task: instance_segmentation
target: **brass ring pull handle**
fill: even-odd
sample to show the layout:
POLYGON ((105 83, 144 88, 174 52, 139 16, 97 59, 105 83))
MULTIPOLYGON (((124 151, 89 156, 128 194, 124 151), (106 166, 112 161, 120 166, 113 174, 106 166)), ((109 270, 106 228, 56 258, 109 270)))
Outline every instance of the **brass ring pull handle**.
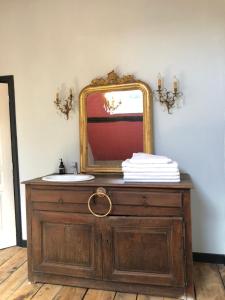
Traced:
POLYGON ((112 208, 112 203, 110 198, 106 193, 102 192, 98 192, 94 193, 89 197, 88 202, 88 208, 91 213, 96 217, 105 217, 111 212, 112 208), (92 210, 90 204, 93 197, 96 196, 96 195, 101 197, 105 197, 108 201, 109 202, 109 206, 110 206, 108 211, 106 211, 108 212, 102 215, 98 214, 97 214, 92 210))

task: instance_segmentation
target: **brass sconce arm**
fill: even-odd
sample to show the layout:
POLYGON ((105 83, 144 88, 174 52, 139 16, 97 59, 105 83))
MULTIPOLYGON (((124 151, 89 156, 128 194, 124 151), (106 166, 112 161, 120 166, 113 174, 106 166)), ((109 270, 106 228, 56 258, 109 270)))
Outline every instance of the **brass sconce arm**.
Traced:
POLYGON ((160 74, 159 73, 157 82, 158 84, 158 89, 153 91, 153 96, 155 100, 160 102, 161 104, 166 106, 168 113, 171 114, 171 109, 175 107, 176 102, 183 96, 183 93, 179 91, 178 90, 178 82, 176 78, 177 77, 174 77, 173 86, 173 91, 169 91, 165 88, 162 88, 162 79, 160 74))
POLYGON ((177 101, 183 94, 182 93, 177 91, 177 89, 174 89, 174 91, 169 91, 165 88, 163 89, 158 89, 154 91, 153 95, 155 99, 155 100, 159 101, 162 105, 165 105, 169 114, 172 114, 171 109, 174 108, 177 101))
POLYGON ((60 99, 59 93, 56 94, 56 98, 54 102, 54 105, 55 103, 57 109, 63 114, 65 115, 67 120, 69 119, 69 114, 72 109, 73 105, 73 100, 74 96, 72 92, 72 89, 70 89, 70 93, 69 96, 65 99, 60 99))

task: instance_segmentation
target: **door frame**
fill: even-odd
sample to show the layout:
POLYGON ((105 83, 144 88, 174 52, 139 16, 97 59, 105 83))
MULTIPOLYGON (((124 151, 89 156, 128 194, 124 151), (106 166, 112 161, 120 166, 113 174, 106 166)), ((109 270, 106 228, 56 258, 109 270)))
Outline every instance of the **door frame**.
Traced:
POLYGON ((13 75, 9 75, 5 76, 0 76, 0 83, 4 83, 8 85, 9 105, 10 128, 11 128, 10 132, 11 136, 12 161, 13 167, 13 176, 14 196, 15 212, 16 234, 16 238, 17 246, 22 246, 22 247, 26 246, 26 244, 24 240, 23 242, 22 235, 22 226, 21 213, 20 190, 19 168, 18 159, 17 134, 16 123, 15 97, 14 83, 14 79, 13 75))

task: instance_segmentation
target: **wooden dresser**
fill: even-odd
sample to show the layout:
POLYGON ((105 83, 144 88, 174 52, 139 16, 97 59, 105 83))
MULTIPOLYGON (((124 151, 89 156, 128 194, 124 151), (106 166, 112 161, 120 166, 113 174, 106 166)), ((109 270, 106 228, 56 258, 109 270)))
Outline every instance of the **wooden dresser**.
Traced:
POLYGON ((127 292, 135 292, 153 295, 173 297, 179 297, 183 299, 194 299, 194 292, 192 274, 192 258, 190 196, 191 183, 188 175, 184 174, 180 183, 124 183, 120 176, 97 176, 94 180, 76 183, 60 183, 48 182, 38 179, 26 181, 28 239, 28 253, 29 281, 34 282, 44 282, 127 292), (89 201, 90 207, 94 214, 103 215, 109 210, 110 200, 112 205, 110 214, 104 217, 97 217, 91 213, 88 207, 88 199, 93 195, 89 201), (99 193, 99 187, 101 193, 106 193, 107 197, 99 193))

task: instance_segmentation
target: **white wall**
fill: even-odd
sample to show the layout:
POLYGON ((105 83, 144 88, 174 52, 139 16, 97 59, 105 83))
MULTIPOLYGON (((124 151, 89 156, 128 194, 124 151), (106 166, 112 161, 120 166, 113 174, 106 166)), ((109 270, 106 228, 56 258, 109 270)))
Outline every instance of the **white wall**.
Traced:
MULTIPOLYGON (((174 74, 180 79, 185 98, 184 106, 169 116, 158 103, 154 103, 154 135, 155 153, 166 154, 179 162, 181 169, 191 175, 194 183, 193 198, 193 251, 223 254, 225 250, 225 177, 224 166, 225 84, 225 2, 221 0, 172 0, 168 1, 162 0, 36 0, 0 0, 0 75, 14 74, 15 78, 16 106, 20 173, 21 181, 55 171, 58 164, 58 158, 63 157, 67 164, 79 159, 79 126, 77 109, 71 120, 66 121, 57 114, 52 102, 57 88, 62 84, 75 87, 77 93, 94 78, 106 74, 114 68, 122 74, 131 73, 154 88, 158 71, 165 75, 165 83, 169 86, 174 74)), ((24 215, 24 191, 22 187, 22 202, 24 215)), ((24 226, 23 238, 27 237, 24 226)))

